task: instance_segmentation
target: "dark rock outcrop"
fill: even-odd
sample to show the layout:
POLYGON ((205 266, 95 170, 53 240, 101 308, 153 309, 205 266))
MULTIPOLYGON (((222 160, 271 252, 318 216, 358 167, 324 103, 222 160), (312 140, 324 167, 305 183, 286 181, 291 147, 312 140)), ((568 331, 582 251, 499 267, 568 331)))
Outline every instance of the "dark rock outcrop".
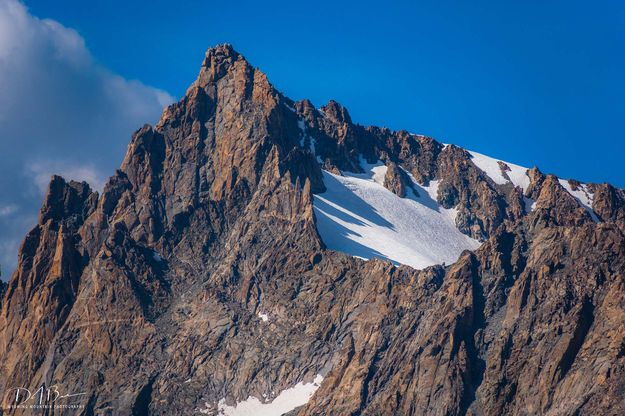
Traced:
POLYGON ((391 162, 387 165, 387 169, 384 180, 384 186, 392 192, 402 198, 406 196, 406 188, 411 186, 405 173, 393 162, 391 162))

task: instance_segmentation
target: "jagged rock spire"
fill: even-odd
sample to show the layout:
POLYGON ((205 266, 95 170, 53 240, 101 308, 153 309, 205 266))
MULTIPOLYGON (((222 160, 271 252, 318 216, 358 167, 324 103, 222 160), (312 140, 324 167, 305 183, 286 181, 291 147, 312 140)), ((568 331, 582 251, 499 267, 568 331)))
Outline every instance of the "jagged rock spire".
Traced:
POLYGON ((225 43, 208 49, 201 67, 200 74, 198 81, 201 84, 212 82, 224 76, 235 62, 245 59, 237 52, 236 52, 230 44, 225 43))

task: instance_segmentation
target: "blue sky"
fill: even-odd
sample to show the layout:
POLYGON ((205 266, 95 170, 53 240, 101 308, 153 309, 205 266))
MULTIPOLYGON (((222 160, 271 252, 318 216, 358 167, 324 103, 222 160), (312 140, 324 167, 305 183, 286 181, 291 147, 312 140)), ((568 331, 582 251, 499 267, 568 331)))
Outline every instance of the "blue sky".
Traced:
POLYGON ((542 170, 585 181, 610 182, 625 187, 625 173, 621 166, 625 137, 625 3, 621 1, 474 1, 344 2, 318 0, 314 2, 202 1, 101 2, 33 0, 25 2, 34 15, 50 17, 78 31, 97 60, 115 72, 165 90, 179 98, 194 79, 206 47, 227 41, 270 76, 275 86, 294 99, 309 98, 318 106, 333 98, 348 107, 355 121, 422 133, 525 166, 538 165, 542 170))

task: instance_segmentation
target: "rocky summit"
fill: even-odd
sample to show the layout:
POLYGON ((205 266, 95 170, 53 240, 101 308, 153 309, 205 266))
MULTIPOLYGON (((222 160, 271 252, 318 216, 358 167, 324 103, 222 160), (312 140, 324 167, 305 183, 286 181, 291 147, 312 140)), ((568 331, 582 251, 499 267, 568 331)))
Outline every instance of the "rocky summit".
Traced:
POLYGON ((166 108, 156 126, 145 125, 133 134, 124 160, 99 194, 86 184, 52 177, 37 223, 21 244, 17 269, 0 291, 0 387, 3 397, 1 414, 154 415, 608 415, 625 415, 625 192, 608 184, 586 184, 503 162, 422 135, 354 124, 347 109, 332 101, 318 109, 307 100, 294 102, 275 89, 265 75, 227 44, 208 49, 198 77, 180 101, 166 108))

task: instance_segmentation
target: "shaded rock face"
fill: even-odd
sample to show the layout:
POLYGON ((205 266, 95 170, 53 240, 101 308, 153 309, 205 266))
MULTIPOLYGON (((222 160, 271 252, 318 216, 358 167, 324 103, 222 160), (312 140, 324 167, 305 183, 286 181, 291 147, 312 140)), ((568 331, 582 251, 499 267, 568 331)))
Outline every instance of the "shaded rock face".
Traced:
POLYGON ((615 222, 617 224, 625 224, 625 191, 616 188, 608 184, 594 185, 595 201, 593 205, 593 209, 602 220, 615 222))
MULTIPOLYGON (((283 390, 323 374, 323 382, 307 404, 291 411, 298 415, 377 415, 624 414, 625 407, 625 193, 609 185, 592 185, 598 224, 556 178, 532 168, 527 189, 497 184, 473 163, 465 150, 422 136, 353 124, 347 110, 334 101, 318 110, 309 101, 293 102, 274 89, 265 77, 227 44, 208 50, 198 78, 181 101, 167 108, 156 127, 144 126, 133 135, 124 162, 99 195, 81 184, 53 177, 36 226, 26 237, 19 252, 19 267, 0 294, 0 390, 57 386, 62 394, 86 393, 67 402, 82 407, 47 414, 217 414, 220 399, 231 405, 252 396, 269 402, 283 390), (455 264, 418 270, 378 260, 365 261, 325 249, 316 229, 312 200, 324 187, 321 170, 360 172, 362 159, 387 165, 387 187, 399 195, 406 192, 408 172, 420 185, 438 183, 438 202, 446 208, 456 208, 458 229, 485 242, 476 252, 464 252, 455 264), (525 208, 524 197, 535 202, 533 210, 525 208)), ((5 396, 2 414, 24 414, 32 411, 9 408, 13 395, 5 396)))
POLYGON ((384 186, 392 192, 402 198, 406 196, 406 187, 410 188, 410 182, 405 173, 402 169, 397 166, 394 162, 390 162, 387 167, 387 170, 384 179, 384 186))

